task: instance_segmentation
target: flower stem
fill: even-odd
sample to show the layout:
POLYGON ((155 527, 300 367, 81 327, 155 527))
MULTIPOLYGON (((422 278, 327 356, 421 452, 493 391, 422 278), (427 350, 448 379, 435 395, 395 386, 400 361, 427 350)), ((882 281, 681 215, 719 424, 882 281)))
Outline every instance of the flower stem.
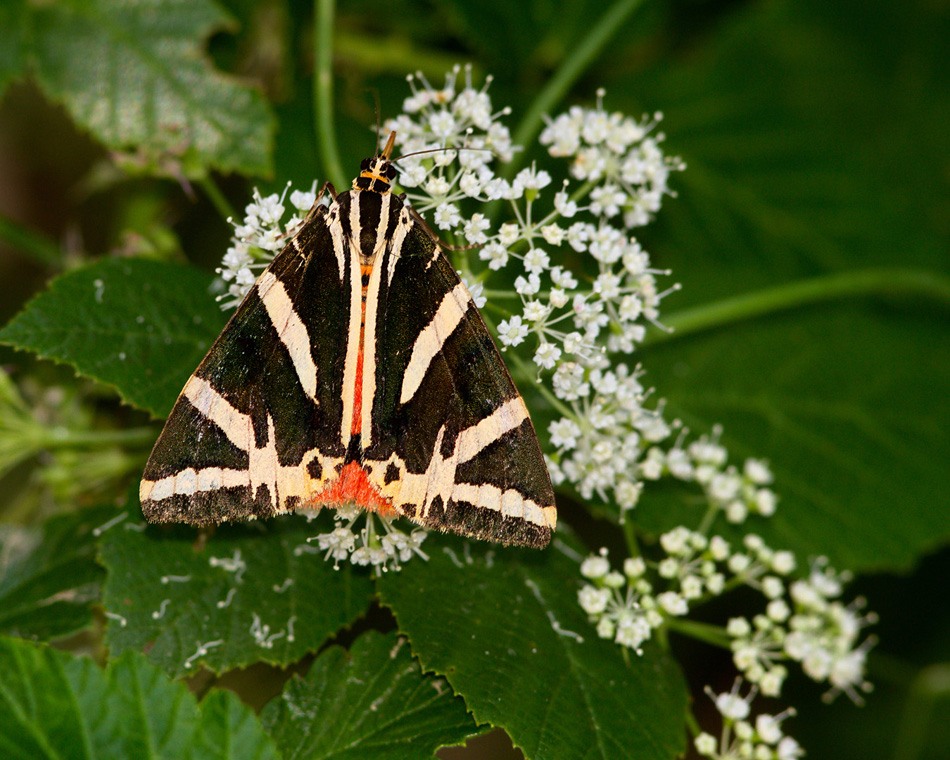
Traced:
POLYGON ((205 193, 217 211, 223 219, 237 219, 236 212, 215 182, 210 176, 204 176, 196 182, 205 193))
POLYGON ((894 760, 915 760, 925 755, 929 737, 935 732, 939 713, 939 705, 945 702, 950 692, 950 665, 943 663, 936 663, 923 668, 910 684, 899 722, 894 760))
POLYGON ((712 645, 728 649, 730 641, 728 634, 722 627, 683 618, 671 618, 667 618, 667 624, 670 630, 683 634, 712 645))
MULTIPOLYGON (((566 59, 533 101, 515 132, 514 144, 524 146, 531 142, 540 131, 543 117, 557 105, 589 65, 618 31, 633 11, 641 4, 642 0, 616 0, 594 25, 566 59)), ((505 175, 508 179, 514 176, 524 163, 526 152, 520 152, 506 168, 505 175)))
POLYGON ((315 29, 314 34, 314 116, 318 150, 326 175, 332 183, 341 188, 347 184, 338 152, 334 124, 333 69, 333 41, 335 6, 334 0, 314 0, 315 29))
POLYGON ((643 345, 657 344, 761 316, 788 310, 809 304, 863 296, 923 296, 950 306, 950 279, 934 273, 921 270, 899 269, 875 269, 828 275, 721 300, 713 303, 669 314, 663 321, 670 330, 651 330, 643 345))

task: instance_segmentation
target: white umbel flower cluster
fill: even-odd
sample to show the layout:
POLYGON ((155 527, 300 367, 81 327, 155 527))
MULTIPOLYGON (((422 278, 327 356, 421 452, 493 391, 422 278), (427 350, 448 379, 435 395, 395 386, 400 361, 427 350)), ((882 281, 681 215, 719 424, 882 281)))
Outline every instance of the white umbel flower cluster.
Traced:
POLYGON ((706 732, 699 733, 694 740, 694 746, 698 754, 711 760, 795 760, 804 756, 804 752, 797 741, 783 732, 782 724, 785 719, 795 714, 794 709, 790 708, 776 715, 761 713, 752 717, 752 702, 758 692, 754 685, 744 697, 739 694, 743 684, 741 679, 737 679, 731 691, 717 694, 707 687, 706 691, 722 718, 723 726, 719 739, 706 732))
POLYGON ((333 531, 308 539, 308 543, 316 542, 325 559, 334 561, 334 569, 339 569, 339 563, 344 560, 359 566, 371 566, 378 572, 401 569, 401 564, 410 560, 413 556, 428 557, 420 548, 428 533, 417 527, 408 532, 396 528, 388 518, 352 505, 343 505, 332 511, 336 526, 333 531), (365 516, 365 521, 361 528, 357 525, 365 516), (375 527, 378 519, 381 529, 375 527))
POLYGON ((234 227, 234 235, 220 267, 216 270, 226 285, 226 292, 218 297, 223 309, 235 308, 243 299, 263 271, 293 235, 316 200, 315 182, 309 191, 295 191, 290 194, 289 201, 292 208, 292 215, 284 221, 287 210, 285 202, 288 188, 280 195, 274 194, 264 197, 254 188, 252 202, 246 206, 244 219, 240 224, 229 219, 234 227))
POLYGON ((792 552, 772 550, 757 534, 746 535, 741 548, 735 548, 719 535, 708 538, 702 533, 680 526, 660 536, 661 555, 649 562, 640 557, 626 559, 622 573, 611 568, 605 549, 583 561, 579 570, 585 581, 578 593, 578 601, 601 636, 640 653, 641 645, 661 626, 677 629, 675 618, 687 615, 691 608, 742 585, 761 593, 765 610, 750 619, 734 617, 717 633, 723 644, 731 647, 736 668, 765 696, 778 697, 788 673, 786 663, 797 662, 808 677, 831 685, 827 699, 843 692, 859 703, 859 692, 870 688, 864 677, 867 652, 874 643, 873 636, 861 641, 862 631, 877 619, 873 614, 859 615, 865 601, 860 599, 848 606, 839 601, 845 577, 834 572, 823 558, 815 561, 808 579, 790 580, 797 564, 792 552))

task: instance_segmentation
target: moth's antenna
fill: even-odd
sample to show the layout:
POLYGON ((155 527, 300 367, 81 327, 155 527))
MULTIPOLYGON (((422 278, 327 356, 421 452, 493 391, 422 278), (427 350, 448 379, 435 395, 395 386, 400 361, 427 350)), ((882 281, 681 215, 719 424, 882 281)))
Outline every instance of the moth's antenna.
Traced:
POLYGON ((392 160, 389 162, 394 163, 405 158, 421 154, 446 151, 454 151, 458 153, 463 150, 470 151, 483 151, 492 152, 491 149, 485 148, 479 148, 459 146, 460 147, 449 147, 426 149, 402 155, 392 160))
POLYGON ((380 155, 379 151, 379 147, 381 132, 380 109, 380 103, 379 92, 374 87, 373 91, 376 122, 376 155, 380 155))
POLYGON ((396 136, 396 132, 392 131, 390 134, 382 153, 376 153, 379 155, 388 161, 389 161, 393 150, 396 136))

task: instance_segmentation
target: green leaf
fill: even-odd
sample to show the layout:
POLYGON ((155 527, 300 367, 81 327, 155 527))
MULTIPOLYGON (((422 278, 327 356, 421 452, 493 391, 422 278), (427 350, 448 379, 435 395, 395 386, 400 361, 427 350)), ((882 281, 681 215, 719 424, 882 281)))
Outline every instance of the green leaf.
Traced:
MULTIPOLYGON (((945 124, 950 113, 950 69, 944 64, 950 17, 928 4, 844 1, 832 4, 806 1, 738 5, 713 31, 633 74, 619 67, 607 83, 608 103, 628 92, 632 111, 663 108, 668 151, 683 154, 689 168, 671 180, 679 195, 665 204, 657 223, 643 239, 660 267, 671 267, 683 290, 664 301, 662 321, 682 325, 693 309, 722 315, 705 333, 693 327, 642 352, 646 382, 669 400, 670 417, 681 417, 696 434, 722 422, 725 442, 736 459, 754 455, 772 461, 780 500, 777 517, 752 524, 774 546, 829 556, 834 564, 855 570, 908 569, 919 556, 950 538, 950 501, 944 475, 950 456, 950 357, 946 327, 950 313, 950 261, 946 246, 950 201, 945 124), (729 298, 769 299, 773 289, 826 280, 844 285, 838 295, 789 303, 773 297, 771 308, 736 321, 728 316, 729 298)), ((652 530, 668 529, 678 517, 648 487, 633 518, 652 530)))
POLYGON ((177 677, 194 672, 201 664, 217 673, 261 661, 277 665, 286 665, 317 649, 339 629, 352 623, 369 605, 374 591, 366 573, 346 566, 337 571, 306 540, 328 528, 329 518, 325 516, 312 523, 295 516, 255 523, 218 527, 204 546, 196 545, 197 531, 186 527, 171 529, 145 526, 136 512, 122 526, 103 535, 99 558, 108 571, 102 598, 110 620, 106 636, 112 653, 146 649, 150 660, 177 677))
POLYGON ((253 174, 269 174, 275 121, 261 93, 213 69, 203 48, 209 33, 227 27, 232 19, 210 0, 64 0, 53 3, 35 3, 31 9, 32 38, 29 52, 39 82, 50 96, 63 102, 75 120, 111 149, 136 152, 136 159, 147 170, 175 175, 202 176, 209 168, 253 174))
MULTIPOLYGON (((934 549, 950 537, 950 503, 947 498, 945 462, 950 460, 950 405, 932 395, 935 388, 950 388, 950 337, 944 324, 915 316, 902 308, 880 309, 855 305, 792 313, 736 326, 715 335, 697 336, 651 350, 651 378, 670 400, 670 412, 694 429, 703 429, 705 420, 722 420, 726 426, 723 440, 738 463, 746 456, 766 456, 773 470, 780 499, 777 515, 767 520, 756 518, 746 525, 776 548, 792 548, 803 557, 827 555, 835 566, 858 570, 910 567, 921 552, 934 549)), ((668 529, 685 515, 647 490, 633 516, 640 525, 657 532, 668 529)), ((713 529, 735 540, 739 534, 720 523, 713 529)))
POLYGON ((458 744, 478 731, 460 696, 455 696, 443 679, 423 674, 404 641, 393 634, 384 635, 371 631, 359 637, 348 651, 335 646, 323 652, 303 679, 295 678, 261 713, 262 722, 286 758, 321 758, 336 760, 403 760, 407 757, 431 757, 438 748, 458 744))
POLYGON ((99 599, 104 572, 95 560, 96 529, 116 515, 113 508, 98 508, 49 518, 40 529, 19 527, 10 525, 0 526, 0 632, 20 637, 48 640, 68 635, 90 624, 92 620, 91 603, 99 599))
POLYGON ((544 552, 497 548, 434 535, 424 544, 430 560, 409 562, 400 573, 386 574, 377 583, 383 604, 390 606, 425 670, 443 675, 464 700, 478 722, 503 727, 530 760, 557 760, 561 758, 627 758, 667 760, 683 751, 686 688, 674 661, 653 642, 627 664, 620 646, 599 638, 576 601, 580 584, 578 557, 559 539, 544 552))
POLYGON ((92 660, 0 636, 0 755, 11 760, 33 760, 37 758, 108 758, 112 760, 147 760, 172 757, 199 760, 276 760, 281 757, 251 711, 230 692, 214 691, 199 706, 184 684, 172 682, 140 654, 129 652, 102 672, 92 660))
POLYGON ((28 12, 26 4, 21 0, 8 0, 0 5, 0 27, 3 31, 4 39, 3 43, 0 47, 0 98, 1 100, 10 81, 20 76, 25 68, 26 60, 26 37, 28 26, 28 12))
POLYGON ((223 326, 225 318, 210 292, 212 277, 193 267, 136 259, 106 259, 61 276, 0 331, 0 340, 22 350, 30 350, 45 358, 72 365, 80 373, 114 387, 126 402, 162 417, 167 415, 188 376, 196 367, 223 326))

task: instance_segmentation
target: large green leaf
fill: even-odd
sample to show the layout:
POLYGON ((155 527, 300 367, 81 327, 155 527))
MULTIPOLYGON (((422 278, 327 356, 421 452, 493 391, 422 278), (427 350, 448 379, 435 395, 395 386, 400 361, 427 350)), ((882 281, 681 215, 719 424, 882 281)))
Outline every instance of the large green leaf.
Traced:
POLYGON ((214 691, 199 706, 184 684, 174 683, 138 653, 128 653, 103 671, 90 659, 0 636, 0 754, 10 760, 35 760, 39 758, 82 758, 86 760, 158 760, 165 757, 199 760, 276 760, 280 757, 271 739, 263 731, 254 714, 230 692, 214 691))
MULTIPOLYGON (((950 455, 950 355, 946 327, 950 313, 950 261, 946 245, 950 198, 946 167, 950 159, 944 126, 950 115, 950 73, 945 53, 950 17, 933 6, 845 0, 838 2, 758 2, 738 6, 709 35, 693 37, 687 56, 671 49, 661 62, 634 72, 618 69, 607 83, 610 100, 637 100, 628 110, 663 108, 670 151, 683 154, 689 169, 672 180, 679 195, 666 203, 655 228, 644 232, 660 266, 670 266, 685 288, 664 302, 666 320, 684 332, 642 352, 647 381, 669 400, 670 417, 682 417, 696 433, 723 422, 726 443, 737 457, 764 456, 774 464, 781 501, 776 519, 753 526, 773 543, 807 554, 825 554, 854 570, 906 568, 922 554, 950 537, 950 503, 944 474, 950 455), (783 300, 769 290, 811 280, 818 286, 805 298, 783 300), (738 295, 759 299, 760 310, 737 317, 727 300, 738 295), (718 330, 701 332, 688 309, 699 309, 718 330)), ((682 517, 648 489, 635 516, 646 527, 663 530, 682 517)))
POLYGON ((261 661, 285 666, 316 650, 341 627, 348 625, 368 608, 374 589, 366 573, 347 566, 335 571, 307 542, 307 538, 328 529, 329 519, 325 515, 312 523, 298 517, 279 518, 262 523, 218 527, 204 545, 198 544, 195 529, 146 527, 134 506, 135 515, 101 537, 100 559, 108 571, 102 599, 110 620, 106 637, 113 653, 145 649, 150 659, 169 673, 180 676, 192 673, 202 664, 216 673, 261 661))
MULTIPOLYGON (((941 387, 950 391, 950 334, 945 325, 900 308, 838 307, 787 314, 738 326, 710 335, 696 336, 651 352, 652 379, 672 399, 671 410, 694 429, 703 427, 705 419, 727 422, 724 440, 736 458, 765 455, 770 461, 781 498, 777 514, 769 520, 752 519, 751 526, 774 546, 794 548, 802 557, 826 555, 839 567, 862 569, 905 567, 950 537, 950 500, 947 495, 945 463, 949 458, 950 405, 936 395, 941 387)), ((684 516, 647 490, 634 516, 644 526, 660 531, 684 516)))
POLYGON ((26 46, 35 73, 46 92, 64 104, 75 120, 111 149, 135 152, 139 165, 151 171, 198 176, 210 168, 254 174, 269 173, 275 122, 262 94, 213 69, 203 50, 204 41, 211 32, 227 26, 231 18, 210 0, 63 0, 53 3, 33 3, 27 21, 16 30, 5 29, 13 45, 26 46))
POLYGON ((213 278, 194 267, 136 259, 106 259, 61 276, 0 331, 0 341, 76 367, 78 372, 114 387, 127 402, 163 418, 168 413, 181 388, 223 326, 225 318, 209 291, 213 278))
POLYGON ((599 638, 578 604, 579 568, 576 556, 559 539, 545 552, 505 549, 434 535, 424 545, 430 561, 412 560, 399 574, 385 574, 377 583, 383 603, 390 606, 425 670, 442 674, 463 698, 477 721, 503 727, 530 760, 633 758, 667 760, 683 751, 686 689, 674 660, 653 642, 627 663, 621 646, 599 638))
POLYGON ((95 560, 95 544, 98 527, 108 524, 116 511, 110 508, 98 508, 50 518, 39 528, 27 528, 8 525, 0 526, 0 631, 16 636, 48 640, 72 633, 89 624, 92 620, 91 603, 99 598, 104 573, 95 560))
POLYGON ((477 731, 477 726, 465 709, 464 703, 441 678, 423 674, 405 642, 394 634, 384 635, 371 631, 360 636, 347 651, 335 646, 320 654, 304 679, 294 679, 262 712, 261 719, 286 759, 319 757, 329 760, 400 760, 431 757, 438 748, 460 743, 477 731))
POLYGON ((0 29, 4 29, 4 42, 0 47, 0 98, 2 98, 7 85, 10 81, 21 74, 25 66, 26 60, 26 52, 25 47, 27 23, 27 7, 23 0, 9 0, 0 5, 0 29))

